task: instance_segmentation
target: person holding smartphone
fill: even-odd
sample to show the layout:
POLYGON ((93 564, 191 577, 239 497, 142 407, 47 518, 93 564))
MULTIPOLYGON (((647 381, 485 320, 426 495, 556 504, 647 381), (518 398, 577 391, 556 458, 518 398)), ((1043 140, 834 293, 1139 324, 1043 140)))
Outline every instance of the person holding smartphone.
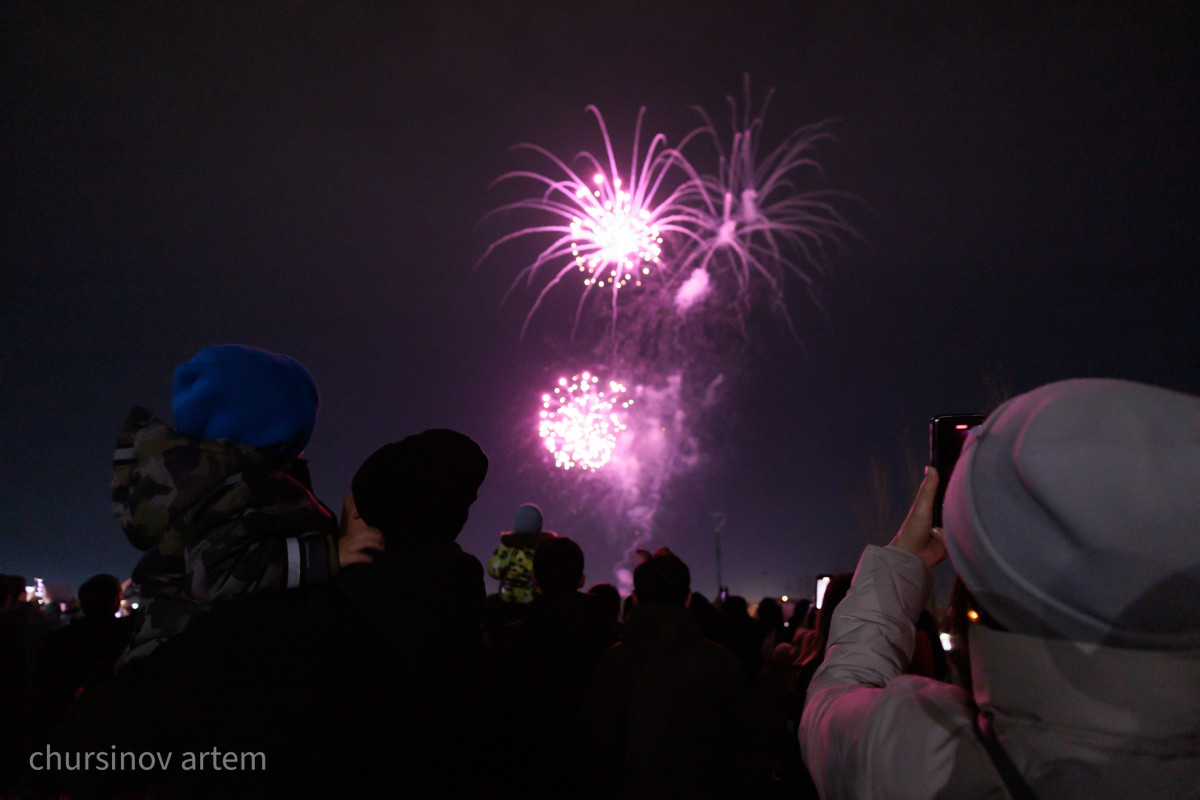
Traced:
POLYGON ((1005 403, 970 433, 952 477, 929 468, 906 520, 889 546, 866 548, 848 594, 834 616, 825 662, 811 683, 799 734, 802 752, 823 798, 1033 797, 1052 798, 1115 797, 1196 798, 1200 792, 1200 565, 1200 397, 1118 380, 1082 379, 1049 384, 1005 403), (965 585, 977 619, 968 632, 974 692, 903 673, 912 654, 915 621, 930 596, 932 568, 949 556, 965 585), (937 485, 948 478, 943 531, 932 524, 937 485))

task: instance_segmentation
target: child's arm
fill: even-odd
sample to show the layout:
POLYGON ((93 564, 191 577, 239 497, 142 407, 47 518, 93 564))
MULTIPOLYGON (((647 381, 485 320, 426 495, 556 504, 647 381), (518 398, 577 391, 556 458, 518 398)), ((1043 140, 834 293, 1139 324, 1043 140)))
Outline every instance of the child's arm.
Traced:
POLYGON ((203 606, 218 604, 252 592, 277 590, 297 586, 329 582, 339 572, 336 519, 301 483, 279 472, 266 481, 227 481, 197 513, 190 527, 185 553, 186 570, 192 593, 203 606))
POLYGON ((508 546, 501 544, 493 554, 487 563, 486 568, 489 575, 496 578, 503 578, 509 566, 510 557, 512 552, 508 546))

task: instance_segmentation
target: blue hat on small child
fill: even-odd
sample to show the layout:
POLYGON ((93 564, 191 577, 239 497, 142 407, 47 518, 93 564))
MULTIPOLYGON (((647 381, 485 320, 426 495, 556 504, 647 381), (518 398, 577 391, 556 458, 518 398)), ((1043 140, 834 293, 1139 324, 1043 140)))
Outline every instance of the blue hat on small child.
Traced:
POLYGON ((174 376, 173 407, 176 429, 186 436, 203 439, 228 439, 263 449, 277 449, 288 456, 299 456, 307 445, 314 429, 319 400, 315 381, 305 367, 290 357, 242 345, 230 344, 206 347, 177 369, 174 376))

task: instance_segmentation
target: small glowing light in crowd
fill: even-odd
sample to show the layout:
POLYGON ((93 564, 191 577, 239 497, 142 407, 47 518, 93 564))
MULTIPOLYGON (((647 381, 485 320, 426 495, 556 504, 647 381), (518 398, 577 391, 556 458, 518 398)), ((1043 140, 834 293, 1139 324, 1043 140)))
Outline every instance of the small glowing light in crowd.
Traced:
POLYGON ((941 645, 944 651, 950 651, 952 648, 952 644, 951 635, 948 633, 940 633, 940 637, 941 645))
POLYGON ((967 430, 970 426, 966 424, 956 424, 955 428, 957 429, 955 430, 967 430))
POLYGON ((546 448, 554 455, 556 466, 565 469, 579 467, 593 472, 609 462, 616 443, 616 435, 627 428, 621 412, 632 404, 634 400, 623 398, 628 388, 617 381, 608 381, 606 390, 599 388, 601 380, 589 372, 584 372, 569 379, 561 377, 552 393, 543 393, 538 435, 544 440, 546 448))
POLYGON ((38 605, 45 605, 50 599, 47 594, 43 578, 34 578, 34 584, 25 586, 25 591, 28 599, 36 601, 38 605))
POLYGON ((139 604, 135 602, 131 604, 131 608, 135 610, 139 609, 139 604))
POLYGON ((967 615, 968 619, 972 622, 977 622, 979 619, 979 614, 973 609, 967 610, 967 615))
POLYGON ((788 602, 788 597, 787 595, 783 595, 781 599, 784 603, 788 602))

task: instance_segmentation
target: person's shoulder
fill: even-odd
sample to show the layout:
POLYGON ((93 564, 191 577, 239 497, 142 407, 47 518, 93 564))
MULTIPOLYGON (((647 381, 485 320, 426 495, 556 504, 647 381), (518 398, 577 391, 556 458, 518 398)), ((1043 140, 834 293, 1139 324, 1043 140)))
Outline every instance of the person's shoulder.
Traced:
POLYGON ((276 591, 253 592, 214 607, 193 621, 186 632, 196 643, 194 647, 258 652, 291 640, 311 640, 325 629, 333 629, 344 623, 349 605, 336 583, 311 585, 276 591))
POLYGON ((972 698, 961 688, 920 676, 904 675, 891 680, 876 698, 870 718, 865 724, 868 730, 864 745, 872 755, 871 784, 882 793, 877 796, 895 796, 884 790, 897 787, 896 781, 912 781, 925 786, 946 786, 961 773, 992 775, 987 757, 975 737, 975 718, 978 712, 972 698), (892 765, 891 775, 885 765, 892 765))
POLYGON ((740 680, 743 670, 740 660, 729 648, 722 644, 702 637, 697 637, 688 647, 689 656, 707 664, 715 671, 735 676, 740 680))

